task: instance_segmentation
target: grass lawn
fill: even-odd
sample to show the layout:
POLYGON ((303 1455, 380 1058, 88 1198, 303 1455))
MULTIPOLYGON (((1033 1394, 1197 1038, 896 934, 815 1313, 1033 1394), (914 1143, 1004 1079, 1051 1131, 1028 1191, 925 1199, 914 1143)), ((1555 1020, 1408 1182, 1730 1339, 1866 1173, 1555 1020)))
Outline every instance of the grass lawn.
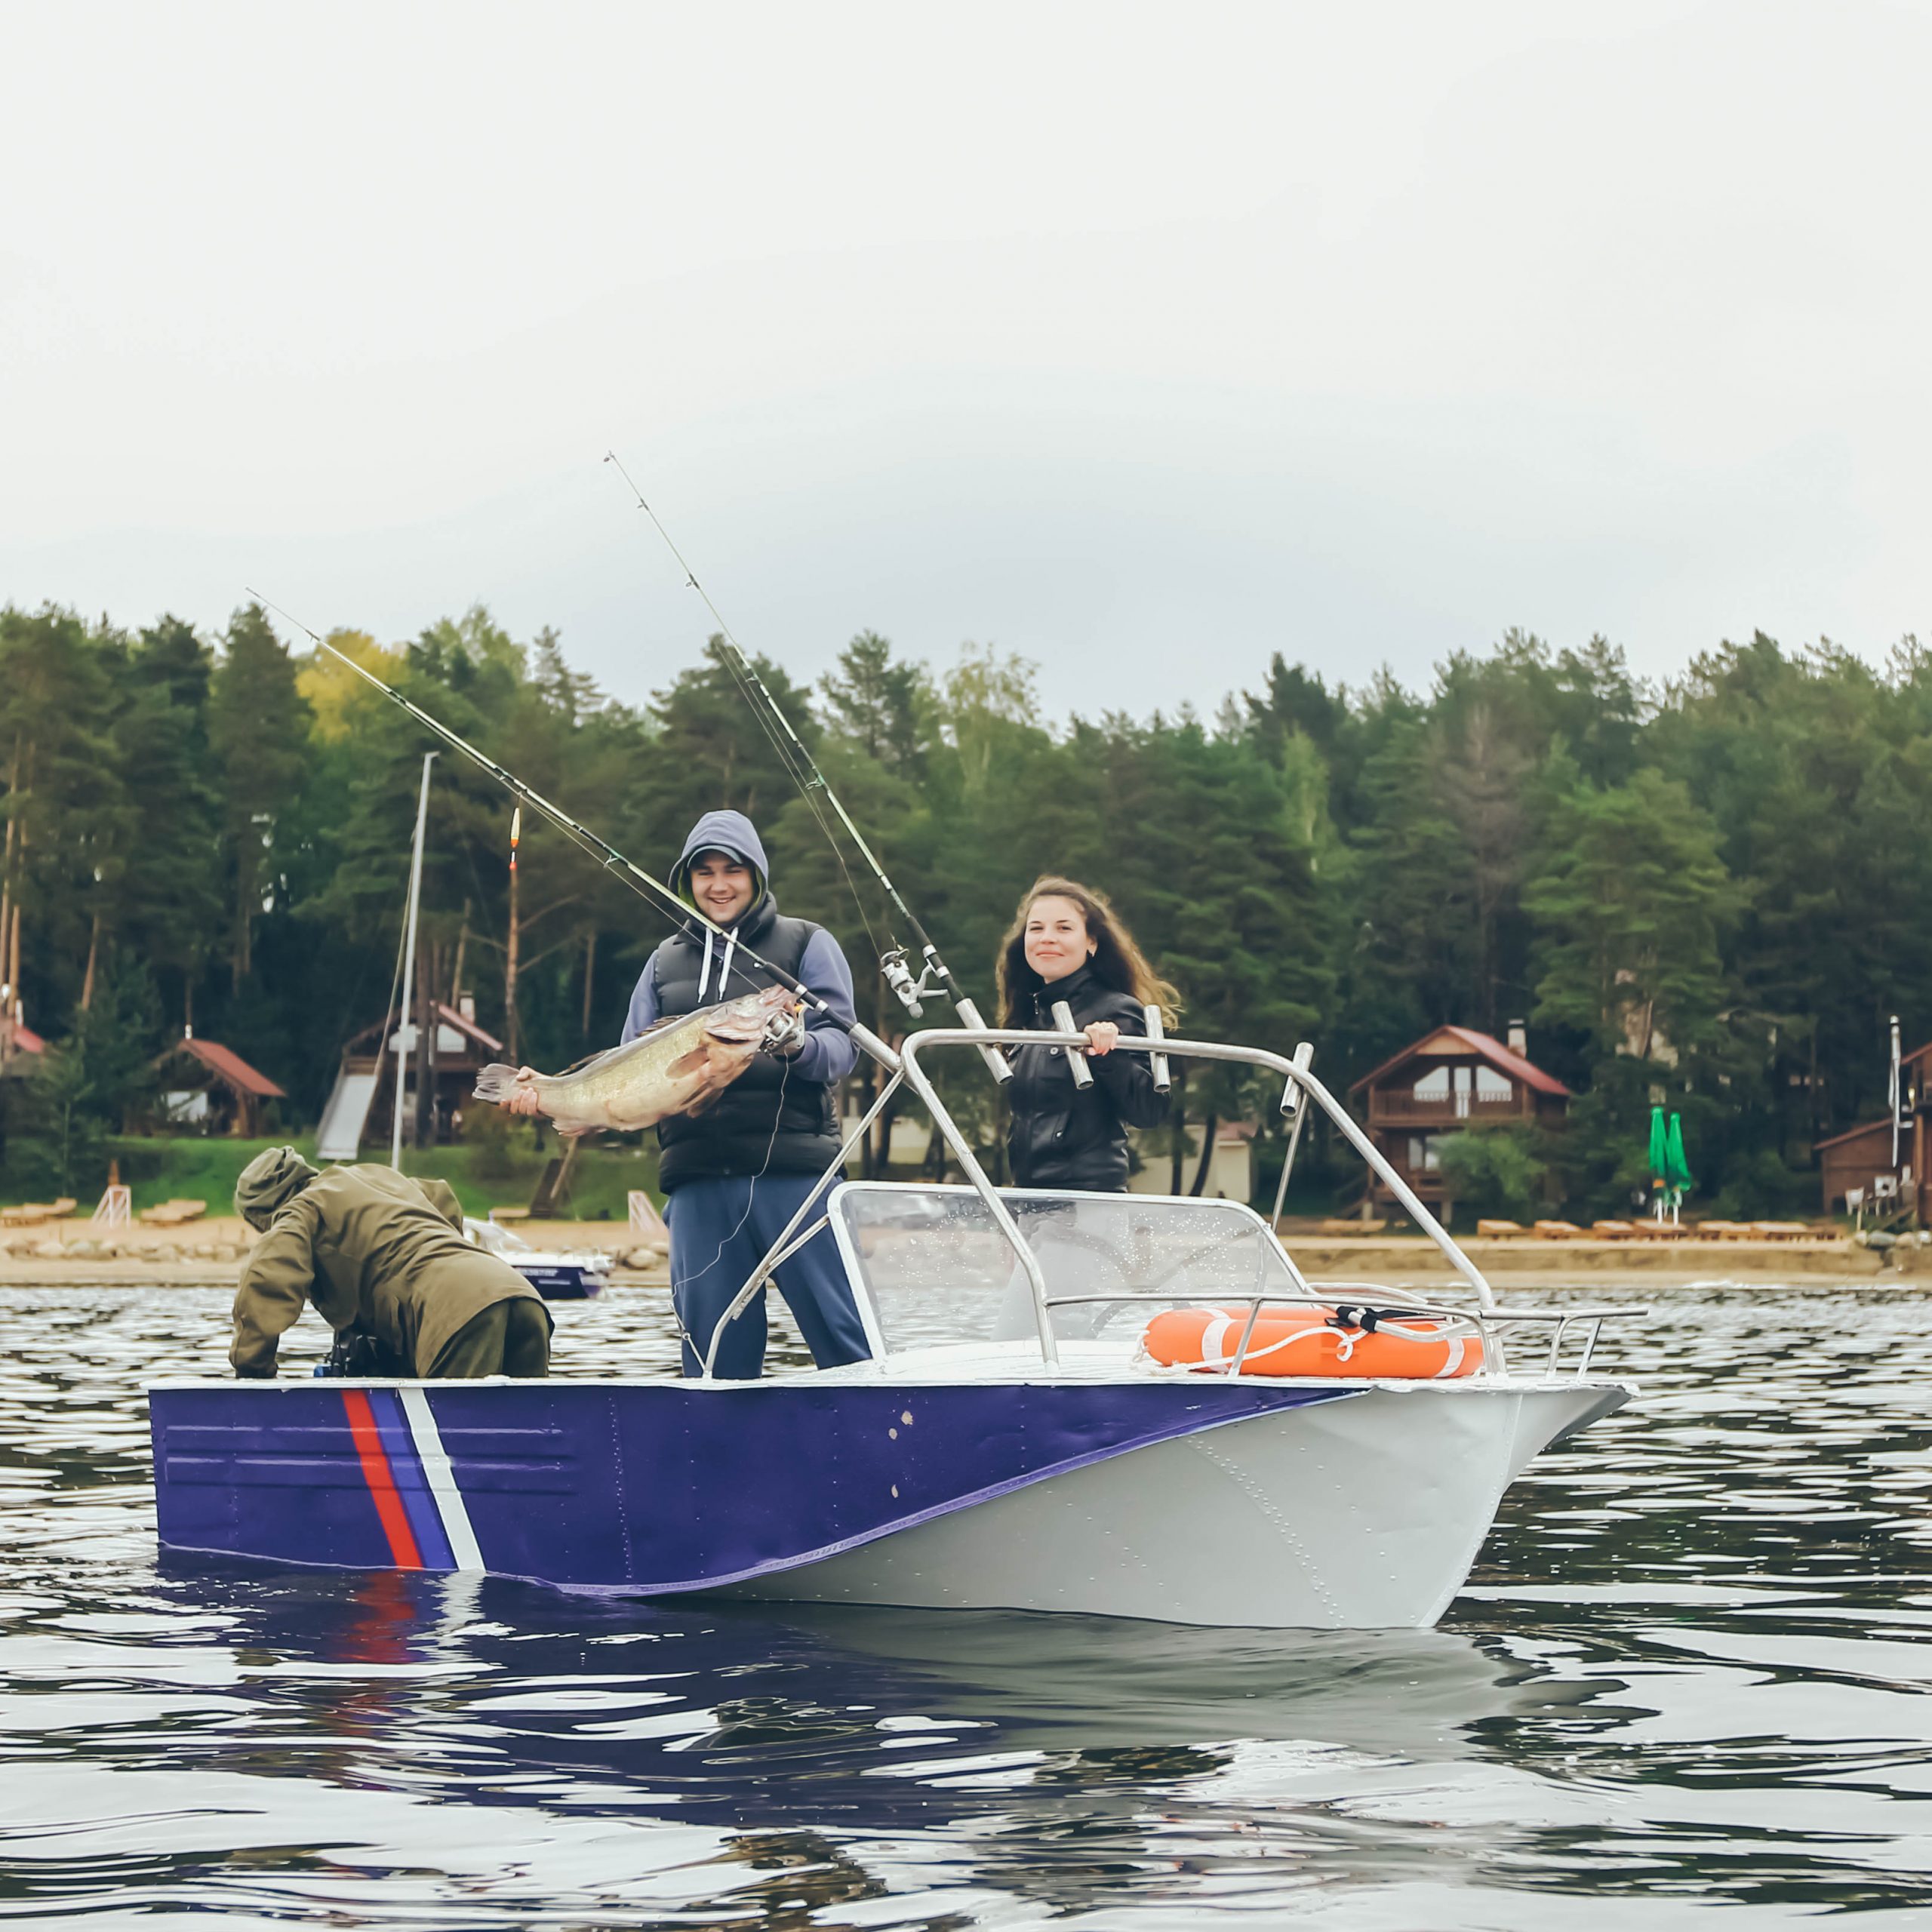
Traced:
MULTIPOLYGON (((204 1200, 211 1214, 230 1214, 235 1182, 248 1162, 268 1146, 293 1143, 306 1158, 316 1159, 313 1137, 251 1140, 183 1135, 150 1137, 115 1137, 108 1145, 132 1192, 135 1212, 174 1198, 204 1200)), ((627 1217, 627 1192, 645 1188, 661 1204, 656 1190, 657 1151, 654 1143, 645 1147, 586 1147, 574 1164, 569 1191, 555 1217, 623 1222, 627 1217)), ((444 1179, 451 1185, 467 1214, 481 1219, 492 1207, 527 1207, 544 1169, 543 1159, 525 1155, 507 1164, 511 1171, 480 1178, 475 1172, 478 1149, 461 1145, 404 1152, 404 1172, 444 1179)), ((365 1158, 377 1159, 376 1149, 365 1149, 365 1158)))

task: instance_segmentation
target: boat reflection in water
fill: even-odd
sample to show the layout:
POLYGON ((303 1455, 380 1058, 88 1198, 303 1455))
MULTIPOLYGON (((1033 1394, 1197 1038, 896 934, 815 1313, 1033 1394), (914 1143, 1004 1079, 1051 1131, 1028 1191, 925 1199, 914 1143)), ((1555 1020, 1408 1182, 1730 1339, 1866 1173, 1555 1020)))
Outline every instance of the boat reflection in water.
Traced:
POLYGON ((746 1823, 794 1824, 823 1811, 888 1826, 904 1801, 928 1824, 955 1803, 963 1816, 1048 1763, 1081 1753, 1132 1752, 1147 1777, 1151 1753, 1177 1752, 1176 1775, 1200 1770, 1235 1749, 1229 1737, 1411 1761, 1466 1755, 1470 1727, 1506 1715, 1530 1672, 1470 1636, 1445 1632, 1311 1633, 1285 1648, 1279 1633, 1028 1613, 757 1605, 706 1598, 651 1604, 558 1592, 511 1580, 382 1571, 325 1576, 165 1552, 161 1571, 168 1583, 230 1614, 227 1642, 238 1654, 276 1660, 245 1689, 268 1704, 294 1698, 348 1748, 333 1770, 348 1773, 357 1740, 380 1740, 386 1761, 404 1748, 420 1773, 462 1783, 475 1798, 528 1792, 528 1777, 565 1773, 583 1780, 572 1801, 638 1809, 640 1792, 662 1792, 670 1809, 701 1798, 724 1801, 746 1823), (897 1738, 909 1748, 897 1765, 881 1760, 897 1738))

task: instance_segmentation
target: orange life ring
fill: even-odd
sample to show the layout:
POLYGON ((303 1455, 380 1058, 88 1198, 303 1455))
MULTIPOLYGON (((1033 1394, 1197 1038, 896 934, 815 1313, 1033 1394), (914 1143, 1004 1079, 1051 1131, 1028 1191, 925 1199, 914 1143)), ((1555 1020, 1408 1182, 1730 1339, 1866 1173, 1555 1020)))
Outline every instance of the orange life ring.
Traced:
MULTIPOLYGON (((1254 1323, 1239 1373, 1265 1377, 1417 1379, 1449 1379, 1470 1375, 1483 1365, 1484 1355, 1480 1337, 1441 1318, 1407 1317, 1400 1311, 1381 1310, 1367 1327, 1339 1325, 1331 1305, 1264 1305, 1254 1323)), ((1157 1315, 1149 1322, 1142 1340, 1149 1357, 1161 1364, 1225 1371, 1239 1348, 1250 1310, 1239 1308, 1172 1309, 1157 1315)))

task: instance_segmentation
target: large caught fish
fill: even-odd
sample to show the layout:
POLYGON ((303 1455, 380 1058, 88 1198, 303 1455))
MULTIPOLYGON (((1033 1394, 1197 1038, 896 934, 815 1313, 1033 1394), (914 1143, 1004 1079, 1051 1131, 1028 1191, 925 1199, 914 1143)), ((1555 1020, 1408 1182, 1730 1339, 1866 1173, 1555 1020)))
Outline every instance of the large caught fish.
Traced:
POLYGON ((776 986, 661 1022, 632 1040, 592 1058, 568 1073, 552 1077, 496 1063, 479 1071, 474 1097, 500 1103, 534 1094, 537 1112, 550 1119, 559 1133, 570 1136, 601 1129, 634 1131, 671 1116, 693 1112, 736 1079, 763 1046, 795 1029, 798 1000, 788 989, 776 986))

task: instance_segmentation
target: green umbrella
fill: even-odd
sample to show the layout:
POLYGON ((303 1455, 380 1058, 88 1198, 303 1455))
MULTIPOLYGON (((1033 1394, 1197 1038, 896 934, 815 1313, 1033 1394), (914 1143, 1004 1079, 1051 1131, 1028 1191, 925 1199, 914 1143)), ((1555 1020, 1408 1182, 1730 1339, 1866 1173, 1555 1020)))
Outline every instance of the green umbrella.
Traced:
POLYGON ((1669 1186, 1680 1195, 1687 1192, 1694 1184, 1684 1154, 1680 1115, 1674 1112, 1670 1115, 1665 1152, 1666 1164, 1663 1177, 1669 1186))
POLYGON ((1652 1179, 1660 1185, 1667 1185, 1669 1176, 1668 1137, 1663 1106, 1654 1106, 1651 1111, 1648 1160, 1652 1179))

